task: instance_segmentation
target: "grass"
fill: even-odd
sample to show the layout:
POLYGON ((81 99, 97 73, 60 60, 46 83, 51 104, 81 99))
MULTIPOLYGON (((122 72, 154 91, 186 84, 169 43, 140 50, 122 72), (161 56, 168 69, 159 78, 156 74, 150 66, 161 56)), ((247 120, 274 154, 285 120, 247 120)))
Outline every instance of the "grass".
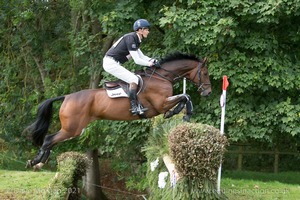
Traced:
POLYGON ((224 175, 222 175, 221 189, 226 195, 229 199, 236 200, 245 200, 243 199, 252 200, 300 200, 300 172, 284 172, 276 174, 271 173, 251 172, 244 172, 232 171, 230 172, 224 172, 224 175))
POLYGON ((54 176, 56 172, 51 172, 43 171, 39 172, 25 171, 0 170, 0 198, 5 200, 9 199, 20 200, 25 200, 29 199, 36 200, 41 199, 41 195, 48 189, 48 185, 50 181, 54 176))
MULTIPOLYGON (((221 189, 230 200, 300 200, 300 172, 284 172, 276 174, 271 173, 251 172, 226 171, 222 173, 221 189)), ((13 200, 41 199, 41 195, 47 188, 50 181, 54 176, 56 172, 44 171, 39 172, 25 171, 0 170, 0 199, 15 199, 13 200)))

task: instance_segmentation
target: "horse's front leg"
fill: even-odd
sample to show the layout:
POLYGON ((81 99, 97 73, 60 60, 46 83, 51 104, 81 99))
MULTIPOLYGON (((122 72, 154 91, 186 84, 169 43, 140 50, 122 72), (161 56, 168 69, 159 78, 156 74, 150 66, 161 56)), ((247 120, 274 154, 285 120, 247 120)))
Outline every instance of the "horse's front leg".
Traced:
POLYGON ((170 109, 164 114, 164 118, 169 118, 176 114, 177 114, 186 106, 187 111, 186 114, 183 119, 185 121, 190 121, 190 118, 192 114, 193 108, 192 102, 189 95, 185 94, 182 94, 178 95, 170 97, 167 98, 165 104, 165 108, 170 109), (174 108, 172 107, 177 106, 174 108), (174 109, 171 109, 172 108, 174 109))

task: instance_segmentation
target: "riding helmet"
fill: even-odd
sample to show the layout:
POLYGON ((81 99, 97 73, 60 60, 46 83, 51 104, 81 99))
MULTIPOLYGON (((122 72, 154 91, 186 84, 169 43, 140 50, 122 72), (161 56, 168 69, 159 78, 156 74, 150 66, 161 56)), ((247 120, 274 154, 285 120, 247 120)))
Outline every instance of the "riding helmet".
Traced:
POLYGON ((137 20, 136 20, 133 26, 133 30, 136 31, 140 28, 149 28, 150 26, 150 24, 147 20, 143 19, 139 19, 137 20))

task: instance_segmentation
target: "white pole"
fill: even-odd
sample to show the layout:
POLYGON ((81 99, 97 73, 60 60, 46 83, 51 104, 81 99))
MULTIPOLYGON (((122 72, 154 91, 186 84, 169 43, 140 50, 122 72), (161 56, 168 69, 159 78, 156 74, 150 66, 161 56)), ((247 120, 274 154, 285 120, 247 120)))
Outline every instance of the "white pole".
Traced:
POLYGON ((183 94, 186 94, 186 78, 184 78, 183 81, 183 94))
MULTIPOLYGON (((220 100, 220 105, 222 110, 221 115, 221 119, 220 134, 223 135, 224 133, 225 114, 226 100, 226 91, 229 84, 227 77, 228 76, 223 76, 223 80, 222 93, 220 100)), ((222 163, 220 163, 220 166, 218 171, 217 186, 217 190, 220 195, 220 191, 221 175, 222 163)))

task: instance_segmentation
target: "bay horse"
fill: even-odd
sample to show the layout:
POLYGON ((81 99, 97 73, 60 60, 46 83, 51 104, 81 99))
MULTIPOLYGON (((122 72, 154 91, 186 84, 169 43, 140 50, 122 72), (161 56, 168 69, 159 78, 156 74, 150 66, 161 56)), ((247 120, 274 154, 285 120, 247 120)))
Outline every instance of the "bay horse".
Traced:
POLYGON ((33 167, 35 170, 41 168, 48 159, 53 146, 59 142, 76 137, 82 134, 86 126, 94 120, 137 120, 141 118, 151 118, 160 114, 164 114, 165 119, 179 113, 186 105, 187 112, 184 118, 187 122, 192 114, 192 103, 189 95, 185 94, 173 95, 173 85, 179 80, 183 79, 184 77, 192 82, 196 85, 201 96, 208 96, 211 92, 211 85, 209 77, 206 59, 202 60, 195 56, 177 52, 167 56, 160 61, 160 67, 152 67, 138 72, 142 78, 143 82, 143 87, 138 95, 138 99, 141 104, 148 109, 143 116, 135 115, 131 115, 129 99, 125 97, 117 98, 113 98, 109 97, 105 88, 83 90, 66 95, 48 99, 39 105, 36 121, 24 130, 32 134, 33 143, 41 147, 36 156, 33 160, 28 160, 27 167, 33 167), (53 134, 47 134, 52 116, 52 106, 54 101, 63 101, 60 108, 59 115, 61 125, 61 129, 57 132, 53 134))

